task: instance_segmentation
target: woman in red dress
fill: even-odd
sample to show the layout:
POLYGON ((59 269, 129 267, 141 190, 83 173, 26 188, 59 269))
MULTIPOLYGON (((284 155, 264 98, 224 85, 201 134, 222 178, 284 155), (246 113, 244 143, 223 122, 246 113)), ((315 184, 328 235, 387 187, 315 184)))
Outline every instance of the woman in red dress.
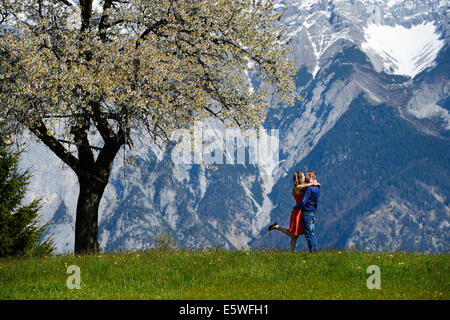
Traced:
MULTIPOLYGON (((290 225, 289 229, 282 228, 276 222, 269 226, 269 231, 274 230, 272 229, 278 230, 291 237, 291 253, 295 250, 297 239, 299 235, 303 234, 303 229, 301 213, 301 209, 293 209, 291 213, 290 221, 290 225)), ((301 171, 294 173, 294 186, 292 192, 297 204, 301 202, 304 192, 305 188, 315 185, 321 185, 316 182, 305 184, 305 175, 301 171)))

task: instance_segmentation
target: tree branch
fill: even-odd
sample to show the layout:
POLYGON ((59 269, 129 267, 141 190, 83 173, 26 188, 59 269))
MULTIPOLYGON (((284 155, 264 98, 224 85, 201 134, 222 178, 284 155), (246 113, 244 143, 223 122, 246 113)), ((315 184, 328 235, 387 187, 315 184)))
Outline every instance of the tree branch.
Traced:
POLYGON ((95 162, 95 167, 96 173, 100 175, 100 176, 104 176, 108 175, 111 169, 112 165, 117 153, 120 149, 122 145, 124 145, 126 141, 126 137, 125 132, 120 128, 119 131, 115 136, 115 137, 106 141, 97 158, 95 162))
MULTIPOLYGON (((141 40, 145 39, 146 36, 151 32, 155 33, 156 35, 156 32, 158 29, 160 27, 167 24, 168 22, 168 20, 164 18, 147 27, 147 29, 143 32, 139 38, 141 40)), ((139 42, 136 43, 136 48, 139 47, 139 42)))
POLYGON ((73 4, 66 0, 60 0, 58 1, 70 7, 72 7, 73 4))
POLYGON ((108 22, 109 15, 105 13, 107 10, 111 8, 113 1, 114 0, 105 0, 103 7, 103 13, 99 23, 99 24, 98 28, 100 37, 104 42, 106 39, 106 29, 109 27, 108 22))
POLYGON ((80 0, 81 12, 81 21, 82 19, 81 27, 80 31, 82 32, 88 29, 89 28, 90 20, 92 13, 92 8, 93 0, 80 0))
POLYGON ((89 148, 97 150, 102 150, 102 148, 100 147, 93 146, 89 145, 79 144, 66 140, 62 139, 58 139, 56 140, 63 143, 72 144, 70 145, 75 145, 79 146, 78 145, 89 148))
POLYGON ((76 122, 71 128, 71 132, 74 136, 74 139, 78 152, 79 168, 85 170, 89 170, 89 167, 93 165, 94 161, 94 156, 91 148, 89 142, 87 133, 89 129, 90 123, 90 119, 87 115, 83 115, 80 121, 81 126, 78 126, 76 122))
POLYGON ((48 130, 43 122, 39 121, 38 123, 34 123, 29 126, 30 130, 34 134, 48 147, 66 164, 76 173, 79 171, 79 160, 66 150, 56 138, 52 136, 47 133, 48 130))
POLYGON ((90 104, 92 108, 93 114, 92 114, 94 122, 94 124, 98 130, 102 137, 102 139, 106 142, 116 135, 108 123, 107 118, 104 117, 104 113, 102 113, 100 107, 100 103, 92 101, 91 100, 90 104))

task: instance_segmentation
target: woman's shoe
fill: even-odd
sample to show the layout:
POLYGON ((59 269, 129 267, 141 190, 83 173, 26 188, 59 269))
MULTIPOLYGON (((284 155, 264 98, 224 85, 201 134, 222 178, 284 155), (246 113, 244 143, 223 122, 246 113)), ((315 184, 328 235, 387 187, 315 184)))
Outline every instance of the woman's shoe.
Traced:
POLYGON ((274 229, 275 229, 275 227, 277 224, 277 222, 274 223, 268 227, 268 231, 270 231, 274 229))

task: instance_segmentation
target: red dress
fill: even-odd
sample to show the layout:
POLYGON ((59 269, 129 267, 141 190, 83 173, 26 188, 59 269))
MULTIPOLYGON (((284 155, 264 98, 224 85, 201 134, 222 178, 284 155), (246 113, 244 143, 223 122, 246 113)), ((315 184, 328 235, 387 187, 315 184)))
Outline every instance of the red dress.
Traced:
MULTIPOLYGON (((296 235, 301 235, 304 233, 302 219, 301 209, 293 209, 291 213, 290 222, 290 227, 288 231, 293 234, 296 235)), ((304 193, 296 194, 293 189, 293 195, 296 201, 296 204, 299 204, 301 201, 304 193)))

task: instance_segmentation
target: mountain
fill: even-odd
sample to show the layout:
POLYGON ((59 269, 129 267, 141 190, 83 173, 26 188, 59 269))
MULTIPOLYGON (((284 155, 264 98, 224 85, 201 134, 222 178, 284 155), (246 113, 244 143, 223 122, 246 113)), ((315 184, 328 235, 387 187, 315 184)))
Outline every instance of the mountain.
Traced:
MULTIPOLYGON (((200 124, 197 129, 206 134, 204 159, 228 160, 212 169, 192 161, 179 161, 183 152, 179 147, 161 151, 142 137, 134 150, 126 150, 117 157, 99 212, 99 241, 102 250, 147 248, 153 246, 155 236, 161 232, 173 235, 175 243, 182 247, 266 248, 270 247, 289 248, 289 239, 278 231, 267 232, 267 225, 275 220, 287 227, 294 200, 292 194, 292 175, 296 171, 314 168, 322 185, 317 224, 319 248, 355 248, 365 250, 399 250, 437 252, 448 251, 450 224, 450 156, 449 43, 448 2, 437 0, 400 1, 396 0, 281 0, 276 2, 276 10, 286 11, 282 21, 292 38, 292 55, 299 70, 296 76, 297 90, 306 99, 293 106, 277 105, 269 110, 260 139, 236 137, 237 150, 222 153, 225 137, 230 133, 213 121, 200 124), (255 165, 251 160, 256 150, 239 146, 241 141, 256 142, 259 162, 255 165), (246 161, 238 161, 242 149, 246 161), (135 160, 136 167, 127 162, 130 158, 135 160), (269 140, 271 146, 260 149, 269 140)), ((75 208, 78 189, 76 177, 57 160, 43 145, 31 143, 21 165, 35 170, 28 197, 44 196, 43 222, 50 221, 47 235, 55 238, 60 252, 73 250, 75 208)), ((304 240, 298 242, 299 251, 307 248, 304 240)))

